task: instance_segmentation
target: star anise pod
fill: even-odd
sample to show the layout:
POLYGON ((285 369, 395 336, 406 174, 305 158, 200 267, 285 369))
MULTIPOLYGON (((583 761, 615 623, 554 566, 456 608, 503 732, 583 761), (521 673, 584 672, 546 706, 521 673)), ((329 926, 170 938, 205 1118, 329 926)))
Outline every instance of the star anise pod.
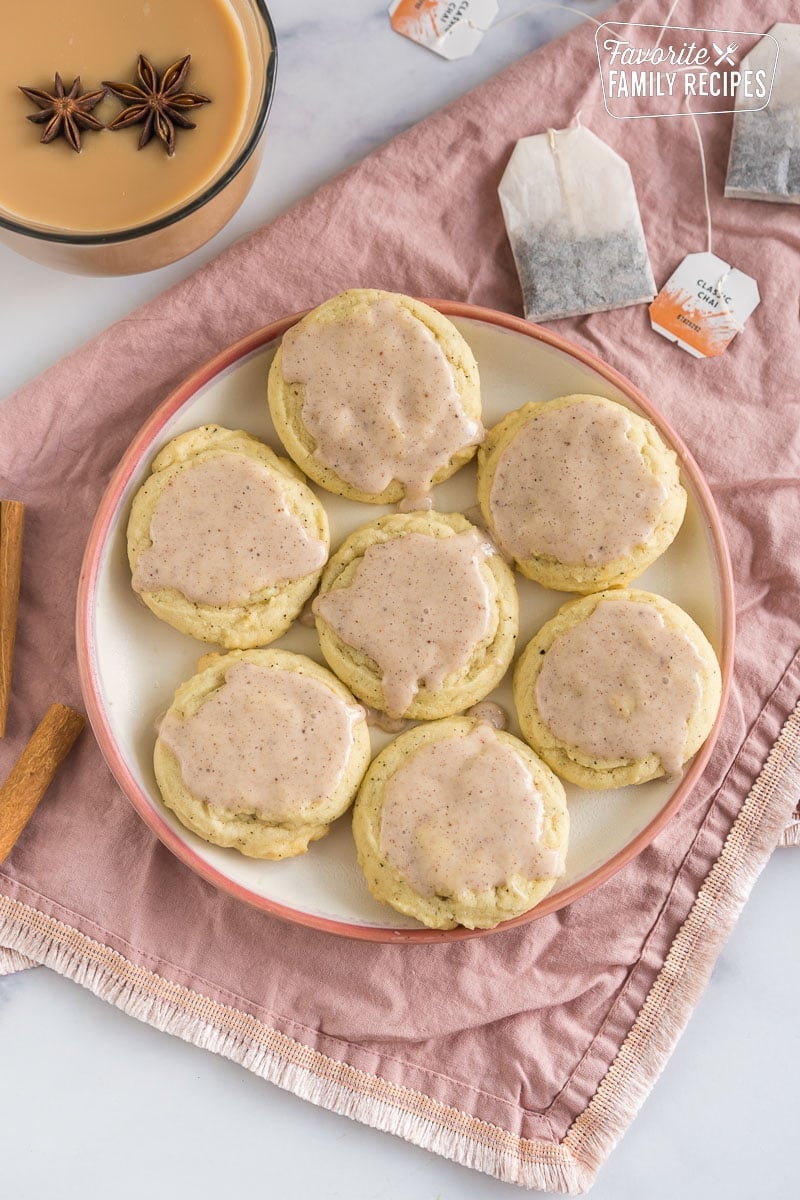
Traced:
POLYGON ((189 70, 191 55, 187 55, 165 70, 160 78, 152 63, 143 55, 139 55, 137 71, 141 86, 132 83, 104 81, 104 86, 127 105, 109 125, 108 129, 117 130, 143 122, 138 148, 142 149, 156 133, 171 157, 175 151, 175 125, 188 129, 196 127, 185 115, 186 111, 210 102, 209 98, 198 93, 182 92, 181 88, 189 70))
POLYGON ((81 129, 103 130, 104 126, 90 111, 106 96, 106 88, 80 95, 80 77, 76 76, 68 93, 65 88, 60 74, 56 72, 54 80, 54 95, 38 89, 20 86, 22 93, 40 107, 41 111, 28 116, 28 120, 34 123, 47 123, 40 141, 46 144, 51 142, 61 133, 75 152, 81 152, 81 129))

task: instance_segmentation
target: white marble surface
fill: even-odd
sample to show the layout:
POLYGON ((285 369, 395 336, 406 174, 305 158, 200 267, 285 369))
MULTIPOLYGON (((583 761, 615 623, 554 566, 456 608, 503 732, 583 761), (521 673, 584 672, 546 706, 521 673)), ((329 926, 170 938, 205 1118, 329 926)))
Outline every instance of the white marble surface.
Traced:
MULTIPOLYGON (((516 1194, 506 1186, 298 1100, 229 1063, 141 1025, 52 973, 39 969, 0 981, 0 1195, 14 1200, 190 1195, 196 1200, 257 1194, 291 1200, 314 1196, 324 1200, 486 1200, 516 1194)), ((530 14, 491 33, 473 58, 450 64, 391 33, 382 0, 272 0, 280 50, 278 85, 264 163, 252 193, 230 226, 188 260, 147 276, 83 281, 36 266, 0 247, 0 397, 117 318, 166 288, 346 165, 572 23, 570 15, 552 10, 530 14)), ((800 1076, 800 1036, 795 1008, 800 982, 796 912, 800 909, 800 851, 783 850, 773 856, 717 966, 710 986, 656 1089, 593 1188, 594 1200, 794 1200, 800 1193, 795 1082, 800 1076)), ((525 5, 501 2, 503 16, 525 5)), ((594 1, 581 6, 597 13, 603 6, 594 1)))

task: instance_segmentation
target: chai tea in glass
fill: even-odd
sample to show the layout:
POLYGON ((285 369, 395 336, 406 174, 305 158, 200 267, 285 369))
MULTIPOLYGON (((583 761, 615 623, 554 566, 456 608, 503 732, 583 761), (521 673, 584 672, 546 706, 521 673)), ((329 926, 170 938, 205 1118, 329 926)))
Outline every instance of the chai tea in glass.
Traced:
POLYGON ((210 238, 234 212, 245 195, 255 169, 255 151, 266 118, 274 77, 274 40, 268 15, 260 0, 69 0, 37 0, 36 4, 13 4, 5 16, 0 52, 0 234, 27 255, 69 269, 114 273, 145 270, 179 258, 210 238))

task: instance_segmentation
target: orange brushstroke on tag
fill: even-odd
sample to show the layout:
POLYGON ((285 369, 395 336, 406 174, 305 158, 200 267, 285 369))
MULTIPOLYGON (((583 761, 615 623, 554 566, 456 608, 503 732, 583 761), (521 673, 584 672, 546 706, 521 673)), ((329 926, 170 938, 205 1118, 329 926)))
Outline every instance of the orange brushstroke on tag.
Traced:
POLYGON ((663 289, 649 307, 650 318, 662 328, 669 331, 706 357, 713 357, 721 354, 739 330, 739 326, 728 312, 717 312, 695 306, 693 294, 683 289, 668 290, 663 289))
POLYGON ((416 41, 420 40, 426 42, 432 37, 437 40, 440 35, 436 20, 436 14, 439 7, 439 0, 403 0, 391 16, 392 27, 398 32, 416 41))

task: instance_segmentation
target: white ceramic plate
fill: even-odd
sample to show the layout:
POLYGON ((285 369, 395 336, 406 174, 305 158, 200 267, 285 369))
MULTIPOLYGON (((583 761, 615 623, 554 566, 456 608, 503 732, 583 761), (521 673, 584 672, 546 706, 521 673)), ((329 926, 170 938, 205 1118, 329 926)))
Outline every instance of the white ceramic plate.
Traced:
MULTIPOLYGON (((182 860, 214 884, 267 911, 331 932, 376 940, 442 940, 474 935, 467 930, 431 931, 371 899, 357 863, 347 814, 304 856, 276 863, 257 861, 207 843, 185 829, 161 802, 152 766, 156 719, 168 708, 176 687, 195 672, 198 658, 209 648, 160 622, 132 592, 124 537, 132 498, 149 474, 152 459, 170 438, 207 422, 248 430, 285 455, 274 431, 266 402, 266 374, 280 336, 298 317, 275 323, 219 355, 168 397, 139 433, 116 472, 103 499, 88 542, 79 591, 77 620, 78 654, 85 702, 98 742, 118 782, 151 828, 182 860)), ((581 392, 607 396, 651 418, 678 455, 689 500, 685 523, 670 549, 637 580, 635 586, 661 593, 688 611, 708 636, 722 662, 724 698, 730 681, 733 637, 733 601, 729 560, 719 519, 701 473, 678 437, 631 384, 592 356, 544 330, 507 315, 454 303, 436 302, 469 341, 479 364, 486 426, 526 402, 581 392)), ((539 907, 517 921, 531 920, 561 906, 601 883, 648 844, 678 806, 707 761, 719 724, 680 779, 659 780, 635 787, 596 793, 565 785, 572 819, 565 877, 539 907)), ((567 598, 518 576, 521 616, 518 651, 567 598)), ((329 514, 334 548, 352 530, 389 509, 347 501, 315 488, 329 514)), ((476 504, 474 463, 434 490, 434 503, 440 511, 467 511, 476 504)), ((276 645, 322 660, 315 631, 296 624, 276 645)), ((510 732, 519 733, 511 701, 510 675, 491 697, 510 712, 510 732)), ((376 753, 390 738, 373 729, 373 748, 376 753)))

